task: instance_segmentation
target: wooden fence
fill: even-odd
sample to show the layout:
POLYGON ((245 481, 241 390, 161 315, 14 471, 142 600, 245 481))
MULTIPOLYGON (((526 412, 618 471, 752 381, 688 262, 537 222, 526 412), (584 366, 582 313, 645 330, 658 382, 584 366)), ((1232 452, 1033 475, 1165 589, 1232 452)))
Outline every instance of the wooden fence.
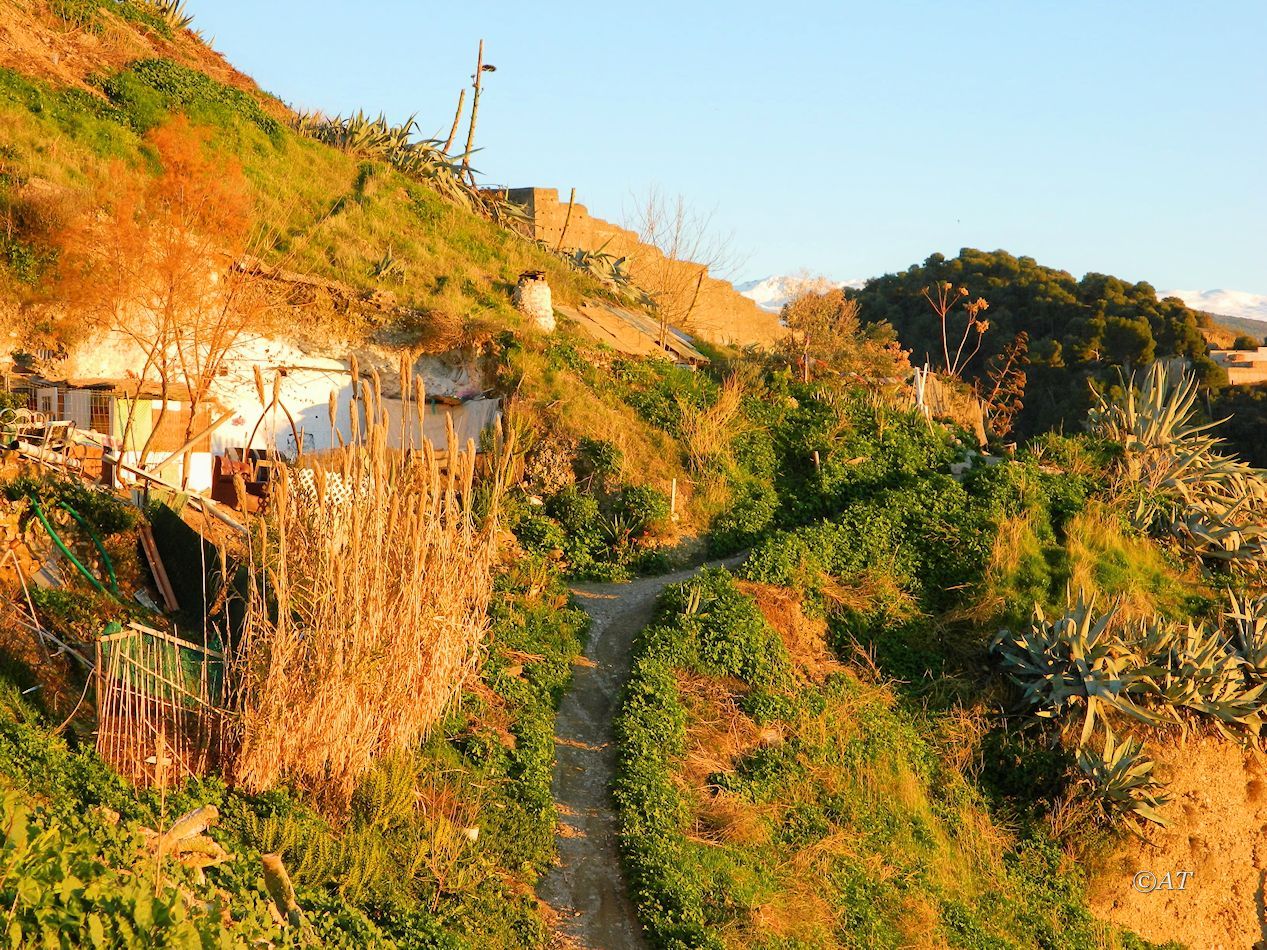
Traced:
POLYGON ((224 735, 221 703, 225 662, 222 652, 137 624, 130 624, 122 630, 104 635, 96 642, 97 753, 121 775, 140 785, 174 785, 188 776, 202 775, 219 762, 224 735))

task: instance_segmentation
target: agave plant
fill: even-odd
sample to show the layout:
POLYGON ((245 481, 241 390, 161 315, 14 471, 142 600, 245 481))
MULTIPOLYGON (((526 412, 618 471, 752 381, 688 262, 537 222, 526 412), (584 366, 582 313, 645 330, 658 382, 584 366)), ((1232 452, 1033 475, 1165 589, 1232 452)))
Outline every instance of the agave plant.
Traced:
POLYGON ((1023 698, 1042 717, 1055 719, 1077 704, 1085 707, 1079 745, 1086 744, 1098 719, 1107 710, 1114 710, 1154 726, 1167 721, 1166 717, 1140 706, 1131 696, 1149 686, 1141 656, 1111 630, 1117 611, 1116 605, 1097 617, 1093 601, 1080 592, 1075 603, 1070 604, 1062 617, 1048 622, 1040 606, 1035 606, 1035 617, 1029 628, 1018 635, 1005 630, 995 639, 994 648, 1008 677, 1021 688, 1023 698))
POLYGON ((1153 776, 1154 762, 1144 754, 1142 743, 1130 738, 1123 742, 1118 742, 1106 724, 1104 745, 1100 752, 1088 745, 1078 750, 1077 763, 1084 776, 1092 795, 1110 817, 1135 817, 1164 827, 1166 823, 1157 810, 1170 800, 1162 784, 1153 776))
POLYGON ((141 5, 159 18, 170 28, 177 31, 188 28, 194 20, 193 16, 187 12, 187 0, 142 0, 141 5))
MULTIPOLYGON (((636 285, 629 270, 629 258, 625 256, 617 256, 605 251, 606 243, 597 250, 578 249, 560 256, 576 269, 604 284, 627 300, 645 307, 654 307, 654 301, 646 291, 636 285)), ((554 251, 550 247, 543 245, 548 250, 554 251)))
POLYGON ((313 113, 302 113, 295 118, 294 127, 300 133, 341 150, 387 162, 403 174, 426 181, 444 196, 473 210, 481 210, 487 215, 492 216, 479 192, 462 178, 462 156, 451 156, 445 153, 440 140, 415 138, 418 126, 414 115, 400 125, 391 125, 383 114, 371 119, 363 110, 351 115, 329 118, 313 113))
POLYGON ((1158 701, 1175 710, 1185 709, 1212 718, 1220 730, 1230 736, 1232 730, 1241 730, 1253 735, 1261 731, 1263 698, 1267 683, 1252 685, 1247 681, 1244 658, 1230 649, 1221 632, 1195 623, 1178 624, 1161 621, 1150 624, 1143 631, 1139 647, 1147 660, 1147 667, 1140 672, 1149 692, 1158 701))
POLYGON ((1267 596, 1239 595, 1229 588, 1226 592, 1227 602, 1222 615, 1223 627, 1228 636, 1228 645, 1244 660, 1244 669, 1248 677, 1255 682, 1267 681, 1267 596))
POLYGON ((1174 539, 1195 556, 1247 570, 1267 570, 1267 475, 1217 451, 1220 441, 1211 431, 1219 424, 1198 422, 1198 385, 1194 376, 1179 371, 1177 364, 1156 363, 1149 369, 1137 391, 1134 377, 1124 383, 1124 395, 1112 401, 1100 395, 1088 418, 1091 432, 1119 444, 1123 450, 1121 480, 1136 497, 1133 514, 1137 527, 1174 539))

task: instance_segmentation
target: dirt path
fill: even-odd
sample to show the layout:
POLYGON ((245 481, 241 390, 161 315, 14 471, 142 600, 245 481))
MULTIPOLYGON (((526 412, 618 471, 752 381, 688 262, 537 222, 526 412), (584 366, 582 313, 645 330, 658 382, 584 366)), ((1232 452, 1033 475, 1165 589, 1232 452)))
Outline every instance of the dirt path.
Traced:
POLYGON ((657 597, 663 586, 690 578, 698 567, 668 575, 639 579, 627 584, 579 585, 572 591, 593 620, 584 659, 576 664, 571 692, 562 700, 556 722, 556 764, 552 787, 561 818, 558 842, 559 862, 541 881, 538 894, 559 916, 560 937, 568 946, 597 950, 620 950, 645 946, 633 904, 628 896, 620 863, 615 814, 610 792, 616 760, 612 723, 629 670, 631 645, 636 635, 652 618, 657 597))

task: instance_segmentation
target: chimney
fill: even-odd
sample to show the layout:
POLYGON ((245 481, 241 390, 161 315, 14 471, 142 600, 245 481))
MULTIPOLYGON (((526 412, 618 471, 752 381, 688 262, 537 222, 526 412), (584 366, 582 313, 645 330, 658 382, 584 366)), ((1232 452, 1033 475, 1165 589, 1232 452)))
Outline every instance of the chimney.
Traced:
POLYGON ((545 273, 540 271, 528 271, 520 274, 512 296, 514 307, 529 318, 537 328, 546 333, 555 331, 556 322, 552 304, 551 291, 545 273))

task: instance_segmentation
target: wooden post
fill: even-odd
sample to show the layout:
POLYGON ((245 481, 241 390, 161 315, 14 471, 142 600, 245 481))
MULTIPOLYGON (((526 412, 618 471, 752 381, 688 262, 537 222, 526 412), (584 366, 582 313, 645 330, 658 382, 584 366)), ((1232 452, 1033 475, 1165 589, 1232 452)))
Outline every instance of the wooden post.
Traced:
POLYGON ((475 133, 482 87, 482 74, 484 70, 483 54, 484 50, 484 42, 482 38, 479 42, 476 71, 473 78, 473 89, 472 112, 470 118, 465 150, 462 159, 462 174, 474 183, 473 176, 470 169, 470 157, 473 150, 475 133))
MULTIPOLYGON (((235 416, 236 412, 230 411, 206 426, 181 446, 157 463, 153 463, 141 467, 158 472, 175 460, 179 456, 183 455, 187 456, 195 443, 212 433, 235 416)), ((182 481, 187 480, 187 472, 188 462, 186 459, 186 472, 182 477, 182 481)))
POLYGON ((676 509, 677 493, 677 480, 675 476, 671 482, 671 496, 670 500, 671 504, 671 518, 676 521, 677 515, 676 509))

